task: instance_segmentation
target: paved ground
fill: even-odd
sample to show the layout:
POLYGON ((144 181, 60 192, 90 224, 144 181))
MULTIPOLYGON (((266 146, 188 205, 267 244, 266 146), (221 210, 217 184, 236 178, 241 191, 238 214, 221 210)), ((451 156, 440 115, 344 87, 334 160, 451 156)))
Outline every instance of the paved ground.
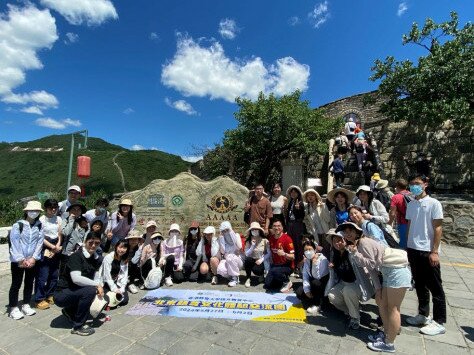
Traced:
MULTIPOLYGON (((306 325, 227 320, 174 318, 168 317, 136 317, 124 315, 128 307, 109 312, 113 320, 97 327, 94 335, 87 337, 71 335, 68 323, 55 306, 32 317, 17 321, 8 318, 6 312, 0 324, 0 354, 73 354, 128 354, 136 352, 140 354, 235 354, 239 353, 252 354, 365 354, 371 353, 365 346, 366 336, 372 332, 367 326, 370 319, 375 319, 376 306, 372 303, 363 304, 362 327, 356 331, 347 329, 343 317, 335 311, 309 319, 306 325)), ((402 333, 396 340, 397 352, 401 354, 474 354, 474 250, 443 245, 442 262, 443 278, 448 301, 448 312, 447 333, 436 337, 422 336, 415 327, 403 326, 402 333)), ((415 292, 408 292, 402 307, 402 318, 416 314, 417 305, 415 292)), ((6 306, 10 279, 9 273, 0 278, 0 296, 6 306)), ((209 284, 200 285, 187 283, 173 286, 177 288, 211 288, 209 284)), ((145 292, 141 291, 138 295, 132 295, 130 305, 134 304, 145 292)), ((217 289, 228 290, 227 285, 218 285, 217 289)), ((240 285, 238 291, 250 290, 240 285)), ((253 292, 262 288, 250 288, 253 292)))

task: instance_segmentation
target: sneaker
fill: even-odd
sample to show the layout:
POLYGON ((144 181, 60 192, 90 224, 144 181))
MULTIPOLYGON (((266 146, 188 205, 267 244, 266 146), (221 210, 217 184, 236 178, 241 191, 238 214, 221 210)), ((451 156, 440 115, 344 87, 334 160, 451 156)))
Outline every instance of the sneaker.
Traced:
POLYGON ((416 326, 425 326, 429 324, 431 320, 431 319, 429 316, 427 317, 420 314, 417 315, 413 317, 408 317, 406 320, 406 321, 409 325, 416 326))
POLYGON ((173 286, 173 282, 171 277, 167 277, 165 280, 165 285, 168 287, 173 286))
POLYGON ((374 351, 381 352, 385 352, 394 353, 395 351, 395 349, 394 344, 388 344, 383 341, 378 341, 376 342, 371 342, 367 343, 368 348, 374 351))
POLYGON ((306 311, 308 314, 313 315, 317 315, 319 311, 319 307, 317 306, 311 306, 313 307, 309 307, 306 311))
POLYGON ((71 330, 71 334, 75 334, 83 336, 87 336, 91 335, 95 333, 95 330, 89 326, 88 325, 84 325, 79 328, 74 328, 71 330))
POLYGON ((139 287, 140 290, 145 290, 145 288, 144 284, 141 284, 139 287))
POLYGON ((375 343, 381 341, 385 341, 385 333, 383 332, 379 332, 375 334, 368 335, 368 338, 370 342, 375 343))
POLYGON ((42 310, 45 310, 50 308, 50 303, 45 300, 43 300, 41 301, 37 303, 36 302, 35 308, 42 310))
POLYGON ((359 319, 353 318, 351 318, 349 322, 349 328, 354 329, 352 330, 356 330, 360 328, 360 323, 359 319))
POLYGON ((290 281, 285 284, 284 285, 280 290, 280 292, 285 293, 291 292, 290 291, 291 289, 293 284, 292 283, 291 281, 290 281))
POLYGON ((435 336, 435 335, 444 334, 446 331, 445 327, 442 325, 433 320, 428 324, 420 329, 420 332, 426 335, 435 336))
POLYGON ((248 277, 245 283, 245 287, 247 288, 251 287, 251 279, 249 278, 248 277))
POLYGON ((18 307, 13 307, 10 312, 9 317, 15 320, 23 319, 24 315, 20 310, 18 307))
POLYGON ((138 293, 138 289, 134 284, 130 284, 128 287, 129 292, 133 294, 134 294, 138 293))
POLYGON ((67 312, 65 308, 63 308, 62 307, 61 312, 72 324, 73 322, 73 320, 71 315, 67 312))
POLYGON ((54 305, 55 304, 54 299, 54 297, 52 296, 50 296, 46 298, 46 300, 50 305, 54 305))
POLYGON ((211 281, 211 285, 216 285, 218 282, 218 278, 217 276, 213 276, 211 281))
POLYGON ((26 315, 28 316, 32 316, 36 314, 36 311, 31 308, 29 304, 24 304, 22 307, 21 311, 26 315))
POLYGON ((237 285, 239 282, 239 278, 237 277, 232 277, 231 281, 228 284, 229 287, 233 287, 237 286, 237 285))

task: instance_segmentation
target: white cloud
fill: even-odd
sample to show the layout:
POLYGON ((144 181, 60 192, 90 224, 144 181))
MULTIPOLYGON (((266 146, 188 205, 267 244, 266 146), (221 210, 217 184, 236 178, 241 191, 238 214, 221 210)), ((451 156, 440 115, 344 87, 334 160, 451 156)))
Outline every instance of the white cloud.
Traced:
POLYGON ((54 43, 58 38, 56 24, 54 18, 48 10, 41 10, 30 4, 25 5, 27 6, 21 8, 11 5, 7 5, 7 13, 0 13, 0 97, 11 93, 12 88, 13 89, 25 82, 25 70, 42 69, 43 66, 36 53, 43 49, 50 49, 54 43))
POLYGON ((189 162, 194 163, 198 161, 203 159, 203 156, 181 156, 181 158, 185 161, 189 162))
POLYGON ((314 9, 308 14, 308 16, 314 28, 318 28, 322 25, 330 18, 330 14, 328 4, 329 6, 328 1, 324 1, 315 5, 314 9))
POLYGON ((26 113, 41 115, 43 115, 43 113, 41 109, 37 106, 30 106, 28 107, 23 108, 19 111, 26 113))
POLYGON ((73 126, 76 127, 81 126, 81 122, 77 120, 66 119, 62 120, 58 120, 51 118, 37 118, 39 119, 35 120, 35 124, 39 126, 53 129, 57 129, 59 130, 64 129, 69 126, 73 126))
POLYGON ((155 41, 159 41, 160 39, 159 35, 155 32, 151 32, 149 38, 151 40, 155 41))
POLYGON ((118 15, 114 6, 110 0, 41 0, 41 4, 58 12, 65 17, 68 22, 74 25, 80 25, 84 23, 90 26, 95 25, 99 25, 109 19, 117 19, 118 15))
POLYGON ((145 147, 141 145, 137 144, 134 145, 129 149, 133 151, 145 150, 145 147))
POLYGON ((196 115, 198 114, 196 110, 192 107, 193 106, 184 100, 181 100, 173 101, 168 98, 165 98, 165 103, 169 106, 176 109, 189 115, 196 115))
POLYGON ((135 112, 132 108, 128 107, 130 108, 125 109, 123 112, 123 114, 127 115, 131 114, 135 112))
POLYGON ((206 48, 188 37, 178 37, 177 51, 173 59, 163 66, 161 78, 163 84, 177 90, 185 96, 194 96, 203 97, 208 96, 212 99, 220 98, 233 103, 237 96, 256 100, 260 91, 266 94, 273 92, 280 95, 292 92, 297 89, 306 90, 310 73, 309 65, 301 64, 291 57, 282 58, 277 60, 276 64, 266 66, 260 57, 256 57, 246 60, 234 60, 227 58, 220 43, 214 41, 210 47, 206 48))
POLYGON ((406 2, 401 2, 398 7, 397 14, 397 16, 401 17, 408 9, 408 6, 406 2))
POLYGON ((64 41, 65 44, 69 44, 76 43, 79 39, 79 35, 76 34, 71 32, 69 32, 65 34, 66 38, 64 41))
POLYGON ((300 22, 300 20, 298 16, 293 16, 288 19, 288 24, 291 26, 295 26, 299 24, 300 22))
POLYGON ((15 94, 11 93, 6 95, 2 97, 1 101, 11 104, 27 105, 28 104, 36 104, 42 109, 52 108, 56 108, 59 104, 59 102, 55 96, 43 90, 39 91, 33 91, 29 93, 19 94, 15 94))
POLYGON ((235 20, 225 18, 227 19, 222 19, 219 24, 219 29, 218 31, 221 36, 225 39, 233 39, 235 38, 237 33, 240 29, 237 26, 235 20))

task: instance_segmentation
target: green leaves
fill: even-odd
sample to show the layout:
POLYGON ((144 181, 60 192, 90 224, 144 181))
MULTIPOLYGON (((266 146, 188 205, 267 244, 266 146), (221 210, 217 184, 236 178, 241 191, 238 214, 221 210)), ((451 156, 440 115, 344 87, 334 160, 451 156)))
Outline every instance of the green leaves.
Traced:
POLYGON ((409 33, 402 36, 403 44, 415 44, 426 49, 427 55, 419 58, 416 66, 410 61, 396 61, 394 57, 388 56, 384 61, 377 59, 374 63, 370 80, 375 81, 380 80, 379 92, 388 99, 381 107, 381 111, 388 117, 396 121, 406 120, 413 124, 430 126, 437 129, 445 120, 450 119, 456 127, 472 126, 474 122, 473 118, 474 100, 474 26, 469 22, 462 28, 458 28, 458 17, 455 12, 451 12, 451 20, 438 24, 431 19, 427 19, 421 30, 415 22, 409 33))

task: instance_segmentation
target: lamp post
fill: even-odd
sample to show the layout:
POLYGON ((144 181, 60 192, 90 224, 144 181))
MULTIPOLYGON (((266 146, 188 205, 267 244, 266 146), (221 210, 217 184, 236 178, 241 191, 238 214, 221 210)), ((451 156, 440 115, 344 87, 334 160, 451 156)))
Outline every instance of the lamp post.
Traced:
MULTIPOLYGON (((71 135, 71 148, 70 153, 69 168, 68 173, 67 190, 71 184, 72 172, 72 165, 74 152, 75 144, 75 139, 74 137, 76 134, 81 135, 84 137, 84 144, 82 147, 80 143, 79 144, 78 149, 85 148, 87 148, 88 131, 87 130, 83 130, 81 131, 73 132, 71 135)), ((66 189, 66 199, 67 197, 67 191, 66 189)))

